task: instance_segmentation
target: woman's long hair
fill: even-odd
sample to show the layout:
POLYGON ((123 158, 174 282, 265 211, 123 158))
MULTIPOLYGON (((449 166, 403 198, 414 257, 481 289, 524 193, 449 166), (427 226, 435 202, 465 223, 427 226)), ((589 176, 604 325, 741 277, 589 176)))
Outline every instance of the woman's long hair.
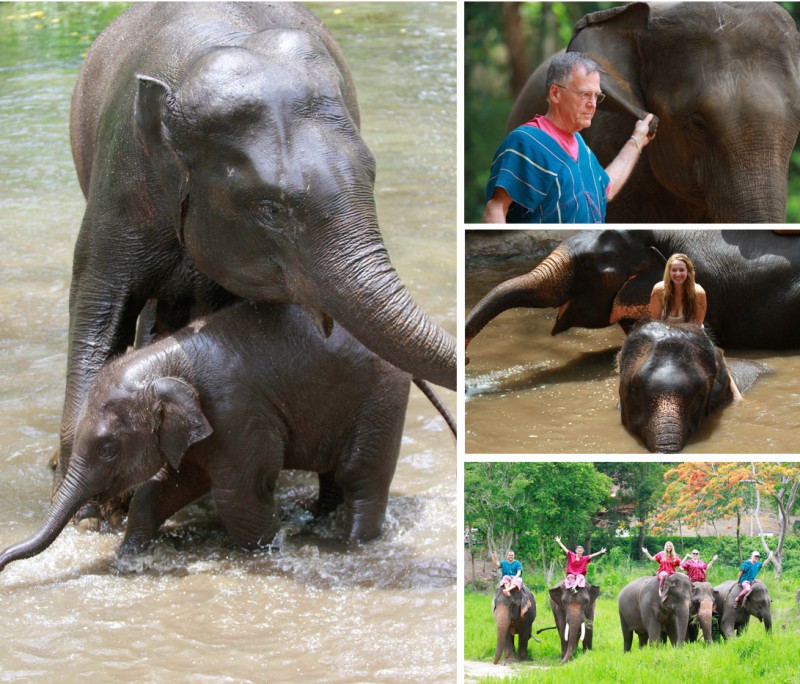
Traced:
POLYGON ((672 264, 676 261, 681 261, 685 263, 687 270, 687 277, 683 287, 683 298, 682 307, 684 320, 688 322, 694 321, 694 316, 696 308, 696 294, 695 269, 693 264, 687 255, 680 253, 676 253, 669 257, 666 263, 663 279, 664 287, 663 293, 662 308, 664 316, 668 316, 673 305, 675 296, 674 285, 670 276, 670 271, 672 264))

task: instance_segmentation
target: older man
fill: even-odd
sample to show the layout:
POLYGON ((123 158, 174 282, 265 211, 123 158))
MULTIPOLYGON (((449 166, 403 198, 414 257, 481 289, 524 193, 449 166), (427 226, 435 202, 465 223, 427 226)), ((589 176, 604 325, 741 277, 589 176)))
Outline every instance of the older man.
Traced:
POLYGON ((597 104, 605 98, 600 88, 599 66, 590 58, 578 52, 565 52, 554 57, 548 70, 546 82, 549 105, 547 114, 540 115, 509 133, 495 155, 487 188, 487 201, 484 213, 484 223, 601 223, 605 221, 606 203, 614 198, 630 175, 643 149, 652 138, 648 135, 652 114, 637 122, 632 134, 615 159, 604 169, 577 132, 591 125, 597 104))
POLYGON ((754 550, 749 560, 744 561, 740 567, 737 579, 737 582, 741 585, 742 589, 738 596, 734 599, 734 606, 738 606, 740 600, 744 606, 744 601, 752 590, 752 584, 756 581, 756 577, 762 566, 774 560, 773 552, 769 551, 768 557, 764 562, 760 561, 760 553, 754 550))

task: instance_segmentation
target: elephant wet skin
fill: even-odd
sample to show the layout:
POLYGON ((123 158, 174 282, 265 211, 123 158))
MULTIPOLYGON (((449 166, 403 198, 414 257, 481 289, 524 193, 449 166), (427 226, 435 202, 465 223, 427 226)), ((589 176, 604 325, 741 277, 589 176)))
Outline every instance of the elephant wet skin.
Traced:
POLYGON ((636 319, 650 317, 648 305, 654 284, 663 279, 666 257, 682 252, 690 257, 696 268, 696 279, 707 291, 707 311, 705 326, 717 345, 727 349, 800 349, 800 276, 800 238, 767 230, 700 230, 655 231, 586 230, 575 234, 561 242, 549 256, 530 272, 501 282, 483 297, 466 318, 465 337, 466 345, 493 319, 511 307, 559 308, 552 334, 560 333, 572 327, 601 328, 617 323, 628 330, 636 319))
POLYGON ((662 633, 666 635, 672 645, 681 645, 685 641, 690 613, 692 606, 692 584, 686 575, 675 573, 665 579, 662 591, 662 597, 659 597, 659 579, 654 576, 640 577, 627 585, 619 592, 618 603, 623 640, 624 652, 630 652, 634 633, 638 635, 640 649, 650 642, 657 643, 662 641, 662 633))
POLYGON ((326 340, 299 306, 240 303, 197 321, 175 334, 112 361, 100 371, 77 421, 75 450, 44 525, 35 536, 0 553, 0 570, 11 561, 36 555, 50 545, 82 504, 92 497, 104 499, 141 484, 132 499, 122 553, 136 552, 151 542, 165 519, 210 489, 220 517, 231 539, 249 550, 269 545, 280 526, 274 497, 276 481, 282 468, 319 472, 319 509, 329 511, 341 503, 345 508, 343 536, 348 540, 368 540, 380 534, 403 432, 410 377, 365 348, 337 324, 326 340))
POLYGON ((584 651, 592 649, 594 611, 597 598, 600 592, 600 586, 586 584, 582 587, 576 587, 574 591, 566 588, 563 582, 549 590, 550 605, 561 642, 562 663, 571 659, 580 642, 582 642, 584 651))
MULTIPOLYGON (((651 223, 655 222, 780 223, 786 220, 789 159, 800 129, 800 82, 797 59, 800 39, 793 17, 776 3, 685 2, 681 3, 634 3, 588 14, 577 22, 568 50, 582 52, 597 61, 601 68, 601 90, 606 94, 583 138, 605 167, 629 138, 634 123, 649 111, 658 117, 658 134, 647 148, 618 197, 608 205, 608 222, 651 223)), ((509 131, 547 109, 545 79, 548 60, 533 73, 514 106, 508 124, 509 131)))
POLYGON ((497 631, 497 645, 493 660, 494 665, 499 662, 501 655, 504 655, 504 662, 511 660, 521 661, 527 659, 527 645, 532 636, 532 626, 536 616, 536 603, 535 598, 531 591, 523 584, 521 590, 511 589, 509 597, 504 595, 502 587, 498 587, 492 602, 492 612, 495 619, 497 631), (516 651, 514 641, 515 634, 518 638, 516 651))
POLYGON ((727 639, 740 634, 748 626, 751 615, 763 622, 766 632, 772 631, 771 600, 767 586, 757 579, 753 582, 751 591, 738 606, 733 603, 743 587, 735 580, 728 580, 715 587, 716 599, 716 611, 718 615, 720 634, 727 639))
MULTIPOLYGON (((645 320, 636 326, 625 339, 618 356, 620 405, 622 424, 643 441, 651 452, 674 453, 681 451, 690 435, 700 427, 707 417, 733 400, 729 367, 721 350, 714 345, 700 326, 693 323, 673 323, 655 320, 645 320)), ((755 363, 738 360, 737 368, 748 367, 756 374, 765 367, 755 363)))
POLYGON ((133 341, 137 317, 148 299, 158 299, 158 329, 173 331, 197 315, 219 308, 237 298, 302 305, 325 333, 334 319, 370 350, 412 375, 456 389, 455 341, 414 303, 392 266, 378 227, 374 197, 375 161, 359 133, 360 118, 354 86, 341 51, 323 24, 302 6, 288 3, 143 3, 127 10, 102 33, 88 53, 72 97, 71 140, 77 172, 87 203, 75 250, 71 288, 67 381, 61 440, 60 476, 66 472, 73 446, 76 417, 93 378, 109 357, 122 353, 133 341))

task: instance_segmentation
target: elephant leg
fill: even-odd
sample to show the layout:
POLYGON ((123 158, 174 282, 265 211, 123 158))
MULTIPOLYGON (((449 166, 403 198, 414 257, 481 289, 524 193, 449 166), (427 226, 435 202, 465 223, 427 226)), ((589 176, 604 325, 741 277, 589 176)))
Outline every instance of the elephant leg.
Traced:
MULTIPOLYGON (((637 632, 639 647, 641 649, 645 648, 649 642, 649 637, 648 632, 644 631, 639 631, 641 632, 637 632)), ((660 638, 655 641, 657 641, 661 638, 660 638)))
POLYGON ((404 388, 395 383, 376 383, 378 392, 360 409, 354 432, 351 436, 348 452, 341 458, 335 473, 336 484, 343 488, 346 509, 344 538, 351 541, 364 541, 375 538, 381 533, 387 505, 390 485, 393 477, 400 448, 405 418, 405 411, 408 398, 408 380, 404 388))
POLYGON ((328 473, 320 473, 318 477, 319 483, 319 492, 316 507, 316 515, 324 515, 333 511, 344 501, 344 493, 341 487, 336 484, 335 475, 332 471, 328 473))
MULTIPOLYGON (((634 630, 629 627, 626 623, 624 619, 621 618, 621 628, 623 639, 623 652, 627 653, 631 651, 634 630)), ((562 639, 562 658, 564 653, 563 643, 563 636, 562 639)))
POLYGON ((210 481, 206 470, 193 463, 189 462, 181 466, 181 471, 175 471, 165 466, 159 473, 139 487, 131 501, 126 532, 118 552, 120 556, 132 555, 145 549, 154 539, 159 528, 169 517, 207 492, 210 487, 210 481))

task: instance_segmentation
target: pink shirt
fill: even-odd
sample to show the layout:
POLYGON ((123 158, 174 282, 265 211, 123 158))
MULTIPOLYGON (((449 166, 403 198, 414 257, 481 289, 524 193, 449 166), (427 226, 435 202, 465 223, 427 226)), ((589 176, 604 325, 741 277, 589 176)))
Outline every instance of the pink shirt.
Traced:
POLYGON ((590 561, 589 555, 584 555, 578 559, 577 555, 573 552, 568 550, 567 555, 568 559, 566 569, 566 574, 581 575, 585 575, 587 567, 590 561))
POLYGON ((692 582, 706 582, 706 570, 708 566, 707 564, 701 561, 696 561, 692 559, 689 559, 680 565, 686 571, 689 578, 692 582))
POLYGON ((574 133, 570 133, 564 132, 543 115, 536 115, 533 119, 524 124, 535 127, 545 132, 557 141, 562 148, 577 162, 578 157, 578 141, 574 133))
POLYGON ((663 551, 657 553, 654 558, 659 564, 658 573, 665 572, 669 575, 674 574, 676 569, 681 563, 680 559, 677 555, 669 559, 663 551))

